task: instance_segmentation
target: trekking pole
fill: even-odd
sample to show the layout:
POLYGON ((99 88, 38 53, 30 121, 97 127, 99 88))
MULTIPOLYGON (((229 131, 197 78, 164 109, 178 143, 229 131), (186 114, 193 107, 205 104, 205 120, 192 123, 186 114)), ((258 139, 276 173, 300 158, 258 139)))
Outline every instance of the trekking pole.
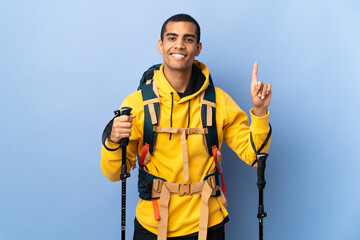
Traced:
POLYGON ((266 159, 268 155, 269 154, 264 153, 260 153, 256 155, 258 164, 257 170, 257 174, 258 178, 257 184, 259 191, 259 202, 257 218, 259 219, 259 240, 263 240, 263 218, 267 216, 267 212, 264 212, 263 197, 263 190, 265 187, 266 183, 264 173, 265 175, 266 159))
MULTIPOLYGON (((126 148, 129 142, 129 138, 122 138, 120 141, 120 145, 122 148, 122 161, 120 178, 122 181, 122 185, 121 206, 121 232, 122 230, 121 236, 121 240, 125 240, 126 220, 126 180, 130 175, 131 174, 127 173, 126 154, 126 148)), ((130 111, 131 113, 132 108, 128 107, 124 107, 119 110, 117 110, 114 112, 116 116, 126 115, 130 116, 130 111)))

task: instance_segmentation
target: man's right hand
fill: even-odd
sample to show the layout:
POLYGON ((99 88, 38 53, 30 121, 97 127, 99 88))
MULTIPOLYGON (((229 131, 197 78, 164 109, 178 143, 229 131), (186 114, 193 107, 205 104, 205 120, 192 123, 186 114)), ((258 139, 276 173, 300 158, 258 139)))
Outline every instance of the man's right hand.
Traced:
POLYGON ((115 143, 119 143, 122 138, 129 138, 131 135, 131 130, 133 118, 135 118, 135 115, 131 114, 130 116, 124 115, 114 118, 112 129, 110 134, 109 139, 110 141, 115 143))

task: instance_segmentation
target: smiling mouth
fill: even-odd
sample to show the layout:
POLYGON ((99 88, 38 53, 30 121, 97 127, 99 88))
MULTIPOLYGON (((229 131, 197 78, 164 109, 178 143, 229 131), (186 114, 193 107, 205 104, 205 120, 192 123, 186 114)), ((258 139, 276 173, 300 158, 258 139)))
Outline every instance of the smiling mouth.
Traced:
POLYGON ((177 60, 181 60, 185 58, 186 56, 186 55, 178 53, 174 53, 170 54, 170 55, 177 60))

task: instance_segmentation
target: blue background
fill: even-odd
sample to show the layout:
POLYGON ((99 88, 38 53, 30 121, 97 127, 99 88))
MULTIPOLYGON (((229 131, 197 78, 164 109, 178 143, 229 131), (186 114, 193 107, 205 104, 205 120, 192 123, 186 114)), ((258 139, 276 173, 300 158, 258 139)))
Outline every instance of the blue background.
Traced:
MULTIPOLYGON (((120 239, 120 182, 112 183, 103 176, 99 166, 102 130, 124 97, 136 89, 142 72, 153 64, 163 61, 156 46, 162 22, 173 14, 184 12, 193 15, 201 25, 203 49, 198 59, 208 65, 216 85, 226 90, 247 113, 252 106, 249 91, 253 61, 259 61, 259 79, 273 84, 273 96, 270 108, 270 118, 274 131, 266 172, 265 209, 270 215, 264 219, 264 239, 280 240, 285 239, 342 239, 351 240, 360 239, 359 148, 360 86, 360 5, 358 1, 341 0, 225 1, 112 1, 71 0, 58 1, 25 1, 0 1, 0 8, 0 217, 0 239, 37 239, 120 239)), ((241 162, 226 145, 223 149, 224 171, 231 219, 226 228, 227 239, 258 239, 256 170, 241 162)), ((136 178, 137 171, 132 171, 133 177, 128 180, 127 240, 132 238, 134 213, 137 201, 136 178)))

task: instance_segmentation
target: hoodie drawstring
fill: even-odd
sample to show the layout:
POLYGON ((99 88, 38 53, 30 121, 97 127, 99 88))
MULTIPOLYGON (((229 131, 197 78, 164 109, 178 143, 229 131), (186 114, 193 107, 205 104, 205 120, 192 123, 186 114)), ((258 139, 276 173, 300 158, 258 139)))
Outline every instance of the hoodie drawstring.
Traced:
POLYGON ((190 99, 188 102, 188 123, 187 128, 189 128, 190 124, 190 99))
MULTIPOLYGON (((171 108, 170 123, 170 127, 172 127, 172 121, 173 107, 173 94, 175 93, 171 92, 171 108)), ((169 140, 171 140, 172 133, 170 133, 169 140)))
MULTIPOLYGON (((188 102, 188 123, 187 128, 189 128, 190 124, 190 99, 188 102)), ((186 135, 186 140, 188 137, 188 135, 186 135)))

